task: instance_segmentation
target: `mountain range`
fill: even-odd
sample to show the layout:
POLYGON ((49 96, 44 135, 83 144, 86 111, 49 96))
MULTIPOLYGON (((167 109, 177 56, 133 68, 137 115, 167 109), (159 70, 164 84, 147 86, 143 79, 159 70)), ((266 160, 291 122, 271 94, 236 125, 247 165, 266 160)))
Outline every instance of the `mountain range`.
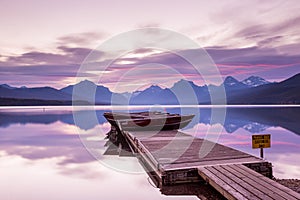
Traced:
POLYGON ((242 81, 239 81, 231 76, 226 77, 221 85, 208 85, 198 86, 193 81, 181 80, 177 82, 170 88, 162 88, 156 85, 153 85, 142 91, 136 91, 132 93, 114 93, 104 86, 96 84, 88 80, 82 81, 74 85, 70 85, 59 90, 51 87, 38 87, 32 88, 24 87, 13 87, 7 84, 0 85, 0 105, 66 105, 77 104, 84 105, 88 104, 107 105, 113 104, 118 105, 136 105, 173 104, 173 105, 180 104, 186 105, 193 104, 211 104, 211 94, 217 94, 224 87, 226 96, 214 97, 214 104, 218 104, 218 102, 224 102, 225 97, 228 104, 300 104, 300 74, 297 74, 281 82, 270 82, 258 76, 252 76, 242 81), (75 95, 74 91, 78 91, 75 95))

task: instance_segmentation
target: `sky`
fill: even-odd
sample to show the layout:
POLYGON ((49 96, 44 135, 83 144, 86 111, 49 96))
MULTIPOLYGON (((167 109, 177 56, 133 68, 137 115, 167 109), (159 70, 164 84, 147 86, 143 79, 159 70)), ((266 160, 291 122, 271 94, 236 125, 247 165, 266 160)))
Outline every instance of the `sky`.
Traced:
MULTIPOLYGON (((104 43, 121 34, 132 30, 153 27, 169 30, 182 35, 194 42, 206 51, 217 67, 220 74, 212 73, 207 78, 233 76, 240 81, 253 75, 262 77, 270 81, 280 81, 300 72, 300 3, 296 0, 274 0, 270 1, 256 0, 233 0, 219 1, 215 0, 205 1, 196 0, 184 1, 148 1, 130 0, 126 1, 78 0, 0 0, 0 7, 0 84, 5 83, 18 87, 24 85, 29 87, 50 86, 58 89, 85 79, 90 79, 115 91, 120 92, 131 91, 146 87, 152 84, 169 87, 182 78, 191 80, 200 85, 205 83, 203 75, 196 72, 190 64, 177 55, 179 51, 189 56, 197 56, 197 49, 190 49, 183 45, 174 52, 152 46, 148 48, 130 50, 122 49, 122 56, 116 47, 114 54, 98 48, 104 43), (98 60, 94 64, 93 70, 86 71, 78 76, 78 72, 88 56, 94 49, 98 60), (112 64, 104 71, 102 65, 108 62, 112 64)), ((128 41, 119 41, 117 46, 120 47, 128 41)), ((151 34, 160 34, 155 31, 151 34)))

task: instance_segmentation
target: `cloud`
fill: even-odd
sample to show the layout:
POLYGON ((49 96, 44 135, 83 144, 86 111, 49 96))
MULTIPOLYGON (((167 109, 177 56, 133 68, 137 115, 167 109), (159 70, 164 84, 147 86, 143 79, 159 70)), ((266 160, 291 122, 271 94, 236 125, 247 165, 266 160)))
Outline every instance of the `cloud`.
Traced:
POLYGON ((71 45, 84 46, 88 46, 92 44, 97 44, 97 42, 107 36, 107 34, 103 32, 86 32, 82 33, 75 33, 67 35, 62 36, 58 38, 57 37, 58 45, 71 45))
POLYGON ((256 25, 251 25, 243 28, 239 30, 239 31, 234 34, 235 37, 240 37, 248 39, 256 38, 260 38, 266 36, 265 32, 268 30, 267 25, 265 24, 254 24, 256 25))
MULTIPOLYGON (((216 64, 223 75, 244 76, 256 73, 263 73, 269 70, 271 74, 275 74, 275 70, 285 68, 295 72, 295 68, 300 62, 300 57, 298 53, 300 49, 300 37, 296 33, 300 32, 298 24, 300 23, 300 17, 295 16, 268 23, 265 19, 258 23, 239 23, 230 30, 230 23, 220 27, 220 29, 210 32, 208 30, 206 37, 212 41, 217 41, 221 39, 225 43, 217 43, 213 46, 205 48, 208 53, 216 64), (227 43, 227 39, 233 41, 227 43)), ((55 84, 57 88, 59 84, 54 82, 60 81, 68 84, 76 80, 77 73, 80 66, 83 61, 92 51, 90 48, 77 46, 87 46, 96 40, 103 38, 106 34, 99 32, 84 32, 86 33, 71 34, 63 36, 57 39, 57 48, 51 52, 35 51, 31 51, 18 55, 0 57, 0 74, 5 82, 17 84, 34 82, 37 84, 44 82, 44 85, 55 84)), ((166 80, 166 77, 173 81, 181 75, 193 79, 201 79, 201 76, 195 68, 183 58, 177 55, 177 53, 195 58, 199 55, 198 49, 184 49, 184 47, 174 52, 169 52, 158 49, 144 48, 135 50, 115 60, 110 59, 117 55, 118 51, 113 55, 109 55, 104 52, 94 50, 89 63, 86 63, 86 70, 81 73, 80 76, 92 77, 96 79, 101 76, 101 84, 122 82, 130 84, 130 82, 143 79, 147 85, 151 79, 160 82, 159 79, 166 80), (136 69, 140 70, 135 73, 131 72, 136 69), (109 64, 108 69, 103 68, 109 64), (175 70, 179 75, 173 73, 175 70), (129 72, 130 76, 125 77, 129 72), (161 65, 161 69, 156 65, 161 65)), ((175 42, 167 35, 160 35, 158 30, 154 29, 144 33, 146 38, 147 34, 161 36, 158 41, 165 42, 175 42)), ((217 76, 210 68, 210 66, 203 66, 208 69, 206 75, 213 76, 217 76)), ((154 23, 146 23, 140 27, 150 27, 157 26, 160 24, 154 23)), ((262 9, 261 13, 270 13, 269 9, 262 9)), ((62 82, 59 86, 63 86, 62 82)))
MULTIPOLYGON (((268 22, 264 21, 246 26, 241 26, 238 31, 232 34, 232 38, 241 40, 243 43, 247 42, 250 44, 254 44, 259 47, 276 48, 280 46, 297 42, 299 43, 300 39, 300 16, 292 16, 294 17, 289 17, 285 19, 281 19, 274 22, 268 22)), ((289 51, 285 53, 290 53, 289 51)))
POLYGON ((19 64, 32 64, 47 63, 52 64, 61 62, 64 63, 66 62, 66 57, 63 55, 51 53, 37 52, 27 52, 29 53, 25 53, 19 56, 12 56, 7 58, 7 63, 12 64, 18 65, 19 64))
POLYGON ((270 28, 271 31, 274 32, 291 31, 291 30, 295 31, 296 30, 299 34, 300 30, 299 28, 300 22, 300 16, 295 16, 297 17, 290 18, 283 21, 278 22, 276 25, 270 28))
MULTIPOLYGON (((2 77, 1 82, 10 84, 16 86, 21 86, 25 85, 31 87, 44 86, 46 85, 54 87, 59 88, 65 87, 66 85, 73 84, 82 77, 85 79, 91 77, 95 77, 95 73, 92 71, 87 71, 77 74, 81 64, 86 57, 92 50, 88 48, 79 48, 64 46, 58 46, 57 49, 58 53, 49 53, 34 51, 36 52, 29 52, 19 55, 6 57, 5 61, 0 62, 0 76, 2 77)), ((105 56, 105 53, 95 50, 93 52, 94 57, 100 58, 105 56)), ((95 63, 94 71, 97 72, 99 68, 97 64, 95 63)))
MULTIPOLYGON (((103 60, 89 63, 85 70, 77 74, 81 63, 91 50, 87 48, 73 48, 66 46, 58 46, 60 53, 54 54, 39 52, 29 52, 19 56, 11 57, 6 61, 10 63, 5 66, 3 62, 0 70, 0 74, 4 83, 12 83, 16 85, 38 85, 44 83, 43 85, 54 85, 59 88, 75 82, 78 75, 85 78, 91 77, 98 78, 101 76, 100 84, 111 86, 115 84, 132 84, 143 78, 143 84, 147 84, 155 82, 170 85, 177 80, 184 78, 197 81, 202 80, 201 75, 194 67, 183 58, 179 56, 174 52, 158 51, 154 49, 138 49, 116 60, 105 59, 105 53, 97 51, 93 53, 103 60), (111 63, 105 70, 104 67, 109 63, 111 63), (27 63, 22 65, 19 63, 27 63)), ((268 77, 267 72, 274 77, 278 78, 278 75, 275 76, 276 70, 287 68, 291 72, 296 72, 300 61, 300 55, 290 55, 273 48, 260 47, 256 46, 245 48, 230 48, 221 46, 206 48, 207 51, 220 70, 222 75, 245 76, 256 74, 262 74, 268 77)), ((178 50, 182 55, 199 56, 196 49, 188 49, 186 50, 178 50)), ((265 41, 266 44, 273 40, 279 39, 282 37, 274 37, 265 41)), ((213 77, 218 75, 208 70, 208 75, 213 77)), ((285 46, 284 48, 295 48, 299 46, 285 46)), ((285 72, 281 75, 287 74, 289 77, 291 73, 285 72)))
POLYGON ((251 48, 226 49, 222 49, 218 48, 217 49, 211 48, 207 49, 208 52, 215 62, 215 63, 220 64, 233 65, 233 66, 237 65, 241 65, 241 64, 250 66, 253 65, 257 65, 261 64, 262 65, 288 65, 295 64, 300 62, 300 55, 289 55, 276 51, 276 49, 268 48, 249 47, 251 48))
POLYGON ((155 22, 149 22, 147 23, 142 23, 137 25, 136 27, 139 28, 148 28, 157 27, 161 27, 162 26, 161 23, 155 22))
MULTIPOLYGON (((275 49, 271 48, 261 48, 254 46, 255 47, 243 48, 224 48, 220 47, 216 48, 207 48, 205 49, 212 58, 217 65, 225 65, 238 66, 243 65, 247 66, 266 65, 280 66, 287 65, 291 65, 295 64, 300 63, 300 55, 288 55, 280 52, 275 49)), ((130 57, 120 58, 112 63, 111 68, 114 69, 119 69, 125 67, 126 70, 135 67, 153 63, 154 64, 159 64, 167 66, 172 67, 180 72, 191 72, 191 69, 188 69, 194 67, 184 59, 175 53, 171 52, 160 52, 162 53, 153 54, 149 53, 146 57, 130 57), (123 63, 119 61, 129 61, 127 65, 119 64, 117 63, 123 63)), ((199 56, 197 49, 190 49, 188 50, 180 50, 181 54, 187 54, 190 56, 199 56)), ((137 52, 147 54, 147 51, 144 49, 140 51, 134 51, 137 52)), ((150 52, 154 50, 149 50, 150 52)))
MULTIPOLYGON (((300 55, 290 55, 273 48, 262 48, 254 46, 255 47, 243 48, 230 48, 224 47, 210 48, 206 49, 208 53, 212 58, 223 76, 234 76, 241 79, 253 75, 260 75, 272 81, 276 81, 281 80, 299 72, 300 55)), ((173 69, 178 72, 181 76, 191 80, 198 81, 198 84, 204 84, 200 81, 201 75, 197 70, 184 59, 176 55, 169 52, 161 52, 163 53, 149 55, 143 58, 125 58, 135 64, 121 65, 117 63, 113 63, 111 67, 113 73, 107 75, 107 79, 104 78, 104 82, 110 78, 116 81, 120 81, 120 77, 124 76, 124 74, 130 70, 140 69, 139 74, 135 76, 131 74, 133 76, 128 77, 128 83, 133 82, 143 76, 143 81, 149 81, 151 80, 160 83, 159 78, 169 84, 167 80, 174 81, 181 77, 172 72, 173 69), (170 67, 170 70, 166 70, 161 67, 161 70, 153 68, 152 70, 148 68, 143 71, 143 67, 147 66, 150 67, 152 62, 152 67, 159 64, 170 67), (168 76, 168 80, 164 78, 168 76)), ((196 57, 196 50, 191 49, 189 50, 182 50, 184 54, 188 54, 196 57)), ((219 75, 212 72, 207 74, 212 77, 219 75)), ((143 49, 142 53, 146 53, 143 49)))
MULTIPOLYGON (((83 62, 83 60, 87 57, 90 52, 91 54, 92 49, 86 48, 73 48, 65 46, 59 46, 58 49, 62 50, 65 55, 65 57, 67 57, 69 62, 78 64, 83 62)), ((94 54, 97 54, 99 56, 101 56, 105 54, 102 52, 97 51, 97 53, 96 53, 94 49, 94 54)))
POLYGON ((262 47, 265 46, 269 46, 275 43, 275 44, 283 38, 283 36, 274 36, 272 37, 266 38, 258 42, 258 46, 262 47))
POLYGON ((64 46, 58 46, 56 49, 56 53, 41 52, 37 51, 32 51, 21 54, 22 55, 6 56, 6 57, 5 61, 0 62, 0 67, 3 66, 22 66, 27 65, 25 66, 48 65, 80 65, 87 56, 93 51, 93 55, 98 59, 104 57, 105 53, 97 50, 93 50, 88 48, 84 48, 64 46))

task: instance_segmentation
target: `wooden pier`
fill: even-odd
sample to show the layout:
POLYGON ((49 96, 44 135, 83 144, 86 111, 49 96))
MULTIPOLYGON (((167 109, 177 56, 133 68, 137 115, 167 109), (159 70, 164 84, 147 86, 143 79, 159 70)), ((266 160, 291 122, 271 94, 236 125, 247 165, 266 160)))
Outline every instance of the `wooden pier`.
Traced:
POLYGON ((139 132, 129 131, 118 131, 126 140, 147 171, 154 183, 160 188, 164 186, 173 185, 181 183, 204 182, 208 183, 227 199, 300 199, 300 194, 293 191, 279 184, 272 180, 272 164, 262 159, 220 144, 216 144, 206 140, 193 137, 176 130, 171 131, 163 131, 159 132, 149 131, 139 132), (207 147, 208 152, 204 152, 207 147))
POLYGON ((228 199, 234 199, 269 200, 277 200, 281 199, 288 200, 295 200, 300 199, 300 194, 295 192, 288 188, 259 173, 258 173, 242 164, 232 164, 228 165, 219 165, 213 166, 199 167, 199 173, 201 177, 205 180, 224 196, 228 199))

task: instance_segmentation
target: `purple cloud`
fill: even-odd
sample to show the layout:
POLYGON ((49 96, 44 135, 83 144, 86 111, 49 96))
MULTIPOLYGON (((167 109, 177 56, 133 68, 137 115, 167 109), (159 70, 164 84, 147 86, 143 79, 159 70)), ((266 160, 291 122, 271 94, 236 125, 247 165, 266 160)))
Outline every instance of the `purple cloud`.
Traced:
POLYGON ((100 39, 103 39, 106 35, 106 33, 102 32, 85 32, 83 33, 71 34, 59 37, 57 40, 59 45, 66 45, 73 44, 81 46, 84 46, 89 45, 100 39))
MULTIPOLYGON (((294 51, 300 48, 298 43, 290 44, 286 43, 287 36, 281 34, 280 30, 286 29, 294 24, 299 22, 298 17, 293 20, 287 20, 284 25, 267 25, 261 24, 249 26, 234 33, 234 37, 243 38, 247 41, 254 41, 256 46, 244 48, 237 48, 226 46, 218 46, 205 48, 218 67, 222 75, 227 76, 229 75, 243 78, 252 75, 257 75, 262 74, 268 79, 278 79, 277 71, 284 69, 289 69, 280 75, 283 79, 291 75, 291 72, 296 73, 300 62, 300 56, 294 51), (275 31, 273 35, 269 34, 270 29, 275 31)), ((57 40, 67 43, 57 47, 57 52, 53 53, 34 51, 15 56, 6 57, 5 61, 0 62, 0 73, 3 77, 2 82, 16 85, 35 84, 39 84, 44 82, 44 85, 50 85, 58 87, 62 87, 67 78, 69 83, 76 80, 77 73, 81 63, 92 50, 87 48, 72 47, 65 45, 69 43, 87 43, 97 36, 95 33, 85 33, 87 34, 63 36, 57 40)), ((148 84, 151 80, 159 82, 158 79, 165 80, 167 76, 171 82, 184 77, 188 79, 196 81, 202 78, 200 73, 183 58, 172 52, 166 52, 148 48, 138 49, 116 60, 111 60, 105 52, 95 51, 93 53, 94 57, 92 62, 88 64, 87 70, 80 74, 80 76, 93 77, 97 79, 101 73, 101 84, 109 84, 119 82, 129 83, 142 77, 148 84), (104 74, 101 70, 109 63, 111 63, 104 74), (138 69, 140 70, 134 73, 130 71, 138 69), (130 72, 130 76, 124 76, 130 72), (164 66, 159 69, 158 65, 164 66)), ((197 50, 189 49, 178 49, 176 53, 197 57, 197 50)), ((158 34, 155 31, 146 34, 158 34)), ((211 73, 212 77, 218 75, 211 73)))
POLYGON ((56 53, 52 53, 35 51, 31 51, 20 55, 12 56, 8 56, 6 57, 6 61, 0 61, 0 67, 3 66, 10 66, 31 65, 58 65, 81 64, 88 54, 93 51, 93 55, 99 57, 99 58, 103 57, 106 53, 100 51, 87 48, 72 47, 64 46, 59 46, 57 47, 57 51, 56 53))
POLYGON ((66 57, 63 55, 50 53, 36 52, 27 52, 29 53, 25 53, 19 56, 12 57, 8 57, 7 62, 10 64, 37 64, 42 62, 53 63, 51 64, 61 62, 65 63, 66 61, 66 57))

